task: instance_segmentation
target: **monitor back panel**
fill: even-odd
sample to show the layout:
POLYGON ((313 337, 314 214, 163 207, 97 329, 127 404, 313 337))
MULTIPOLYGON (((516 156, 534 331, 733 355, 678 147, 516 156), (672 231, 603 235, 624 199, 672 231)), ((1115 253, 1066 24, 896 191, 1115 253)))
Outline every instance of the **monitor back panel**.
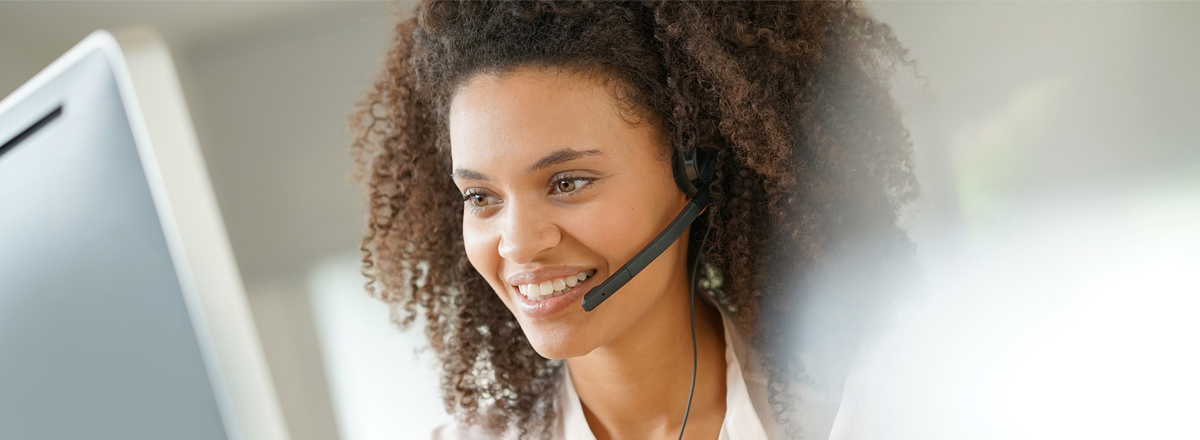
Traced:
POLYGON ((0 116, 0 242, 0 439, 226 439, 215 399, 123 105, 107 58, 98 50, 87 55, 0 116))

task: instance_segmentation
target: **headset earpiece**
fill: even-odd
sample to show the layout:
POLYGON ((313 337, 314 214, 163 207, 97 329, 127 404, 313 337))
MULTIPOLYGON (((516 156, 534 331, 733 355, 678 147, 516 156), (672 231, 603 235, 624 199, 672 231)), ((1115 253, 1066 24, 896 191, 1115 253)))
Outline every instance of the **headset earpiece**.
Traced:
POLYGON ((712 161, 706 152, 698 148, 685 152, 676 151, 673 155, 672 165, 675 181, 682 191, 690 198, 695 197, 701 188, 707 187, 713 180, 715 173, 712 161))

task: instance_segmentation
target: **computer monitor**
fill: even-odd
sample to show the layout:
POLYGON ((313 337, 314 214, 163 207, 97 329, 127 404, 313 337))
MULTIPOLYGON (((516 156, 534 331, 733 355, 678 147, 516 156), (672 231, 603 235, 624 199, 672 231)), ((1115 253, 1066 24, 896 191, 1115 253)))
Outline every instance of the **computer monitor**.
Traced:
POLYGON ((133 32, 121 43, 107 32, 98 30, 0 103, 0 439, 173 439, 286 440, 288 435, 244 292, 167 49, 151 32, 133 32))

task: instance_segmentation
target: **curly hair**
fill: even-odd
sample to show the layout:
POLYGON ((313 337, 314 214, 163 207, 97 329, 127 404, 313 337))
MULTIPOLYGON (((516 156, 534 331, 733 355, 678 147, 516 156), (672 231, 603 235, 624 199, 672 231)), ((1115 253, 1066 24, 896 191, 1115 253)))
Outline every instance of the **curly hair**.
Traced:
POLYGON ((515 428, 522 437, 544 435, 555 418, 560 362, 537 355, 513 316, 468 260, 462 239, 463 206, 451 174, 447 117, 450 99, 469 77, 483 73, 501 75, 523 66, 558 68, 610 78, 621 102, 658 124, 675 150, 705 149, 717 164, 711 204, 701 222, 712 231, 702 255, 705 266, 700 287, 725 307, 739 333, 760 351, 775 419, 793 436, 801 435, 794 396, 796 380, 812 383, 801 360, 797 322, 820 280, 843 279, 836 302, 868 306, 823 317, 855 330, 889 306, 888 276, 909 267, 912 243, 896 222, 902 208, 919 195, 911 163, 911 141, 889 89, 895 65, 912 61, 889 27, 873 18, 864 6, 851 2, 810 2, 422 1, 411 18, 399 21, 382 73, 350 119, 356 179, 364 184, 369 201, 366 234, 361 243, 368 292, 389 304, 393 320, 403 328, 422 318, 426 335, 442 366, 441 383, 446 409, 466 424, 480 425, 495 435, 515 428))

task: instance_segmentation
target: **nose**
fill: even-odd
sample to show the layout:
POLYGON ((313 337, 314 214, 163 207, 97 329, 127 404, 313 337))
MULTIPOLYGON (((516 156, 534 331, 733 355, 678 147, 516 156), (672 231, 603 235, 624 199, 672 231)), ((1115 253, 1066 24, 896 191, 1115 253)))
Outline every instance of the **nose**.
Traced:
POLYGON ((561 240, 561 232, 548 215, 539 211, 531 206, 520 207, 514 204, 510 206, 506 213, 505 224, 502 229, 500 242, 497 248, 500 256, 517 264, 526 264, 536 259, 539 254, 556 246, 561 240))

